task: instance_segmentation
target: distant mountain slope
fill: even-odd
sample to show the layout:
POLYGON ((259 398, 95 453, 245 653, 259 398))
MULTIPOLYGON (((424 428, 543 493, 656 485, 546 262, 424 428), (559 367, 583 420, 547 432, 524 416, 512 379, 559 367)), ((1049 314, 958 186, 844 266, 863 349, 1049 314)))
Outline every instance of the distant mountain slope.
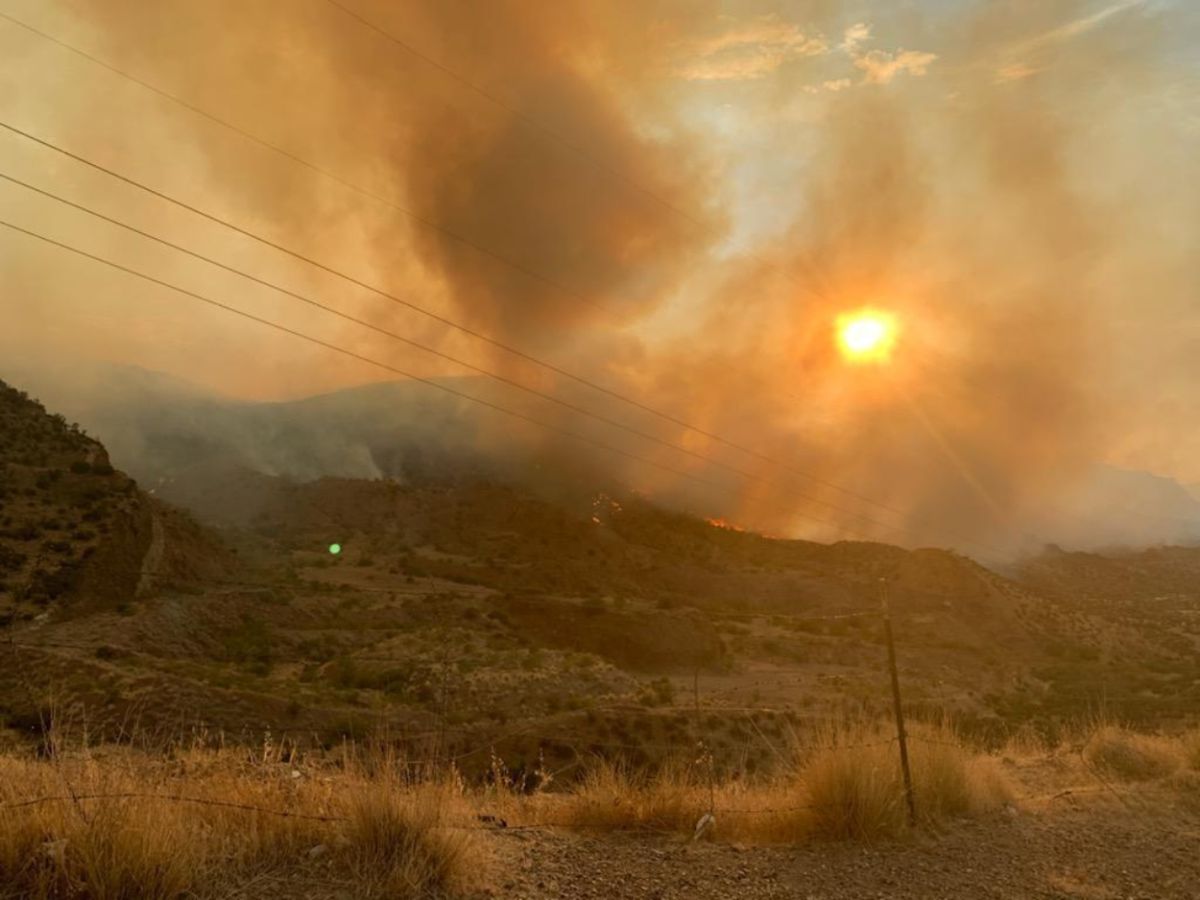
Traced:
MULTIPOLYGON (((48 404, 80 422, 103 441, 119 464, 149 490, 170 493, 170 486, 195 466, 202 470, 236 467, 305 481, 321 477, 371 478, 396 474, 425 449, 435 447, 447 457, 469 455, 476 439, 478 408, 419 382, 380 383, 290 402, 249 403, 213 394, 169 376, 130 367, 97 367, 68 386, 53 378, 31 376, 48 404)), ((460 389, 476 387, 469 379, 453 384, 460 389)))
MULTIPOLYGON (((303 482, 323 477, 417 479, 430 475, 501 475, 535 492, 557 476, 567 476, 595 492, 615 487, 604 476, 606 458, 591 455, 578 445, 552 459, 539 442, 522 443, 521 429, 496 430, 510 424, 477 405, 417 382, 377 383, 290 402, 252 403, 221 397, 165 375, 128 367, 97 367, 65 383, 45 373, 30 372, 33 382, 54 407, 81 422, 107 445, 115 461, 153 494, 225 522, 241 519, 252 505, 229 485, 248 486, 250 498, 258 495, 254 475, 280 476, 303 482)), ((1083 472, 1077 485, 1048 501, 1033 521, 1012 524, 1026 535, 1029 548, 1052 542, 1074 549, 1200 542, 1200 501, 1170 478, 1098 464, 1083 472)), ((523 399, 483 378, 445 379, 450 388, 509 406, 523 399)), ((591 408, 595 396, 565 396, 591 408)), ((706 505, 707 515, 723 514, 721 510, 706 505)))

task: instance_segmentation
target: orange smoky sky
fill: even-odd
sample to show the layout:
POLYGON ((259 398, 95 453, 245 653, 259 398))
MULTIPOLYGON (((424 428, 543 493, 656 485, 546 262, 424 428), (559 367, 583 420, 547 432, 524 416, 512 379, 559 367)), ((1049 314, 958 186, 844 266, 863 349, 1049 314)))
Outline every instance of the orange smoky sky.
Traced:
MULTIPOLYGON (((0 118, 504 343, 670 413, 673 422, 627 405, 138 191, 7 131, 0 131, 0 170, 511 379, 553 393, 753 476, 739 481, 722 468, 494 387, 487 395, 684 472, 740 484, 734 498, 704 500, 713 514, 782 534, 992 544, 1044 533, 1081 490, 1081 475, 1102 462, 1200 483, 1200 63, 1200 9, 1181 0, 871 3, 517 1, 398 4, 376 0, 13 0, 0 20, 0 118), (899 326, 886 366, 849 366, 837 350, 835 322, 858 308, 884 309, 899 326)), ((141 365, 244 399, 289 398, 397 376, 254 324, 3 228, 0 354, 70 372, 86 359, 141 365)), ((2 218, 425 377, 459 376, 460 368, 4 182, 0 182, 2 218)), ((692 480, 614 458, 613 466, 640 487, 686 500, 692 480)))

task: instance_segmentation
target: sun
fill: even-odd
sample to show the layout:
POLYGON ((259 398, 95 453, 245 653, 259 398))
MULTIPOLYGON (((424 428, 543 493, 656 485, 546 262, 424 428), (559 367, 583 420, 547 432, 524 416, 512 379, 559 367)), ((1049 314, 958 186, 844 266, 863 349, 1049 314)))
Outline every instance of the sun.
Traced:
POLYGON ((841 315, 837 318, 836 327, 837 338, 842 354, 848 361, 857 363, 874 362, 884 362, 888 360, 895 342, 897 328, 894 316, 888 313, 871 309, 863 309, 841 315))

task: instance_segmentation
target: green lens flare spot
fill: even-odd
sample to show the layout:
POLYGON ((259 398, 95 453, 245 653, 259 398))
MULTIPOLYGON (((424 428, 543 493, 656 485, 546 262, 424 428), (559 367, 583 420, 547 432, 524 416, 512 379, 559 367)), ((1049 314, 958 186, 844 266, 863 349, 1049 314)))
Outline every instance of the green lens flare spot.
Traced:
POLYGON ((337 555, 341 553, 342 547, 339 543, 331 543, 328 549, 330 554, 337 555))

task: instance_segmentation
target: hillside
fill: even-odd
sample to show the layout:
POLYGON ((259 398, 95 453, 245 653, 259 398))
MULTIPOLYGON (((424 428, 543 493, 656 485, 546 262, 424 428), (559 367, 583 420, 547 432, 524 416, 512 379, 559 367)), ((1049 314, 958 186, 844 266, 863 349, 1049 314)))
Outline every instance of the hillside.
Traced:
POLYGON ((137 591, 140 578, 140 563, 150 543, 150 518, 133 480, 114 470, 102 445, 59 416, 47 414, 41 405, 0 382, 0 578, 0 606, 7 621, 45 615, 52 606, 86 595, 91 606, 116 601, 137 591))
POLYGON ((218 570, 228 564, 220 544, 185 516, 148 498, 128 476, 112 467, 105 447, 59 415, 52 415, 25 394, 0 381, 0 609, 8 622, 76 616, 111 608, 127 608, 132 600, 171 580, 185 580, 218 570))
MULTIPOLYGON (((301 480, 256 471, 223 454, 211 455, 160 482, 204 524, 148 496, 108 464, 103 447, 11 390, 12 437, 6 447, 6 545, 15 565, 8 581, 22 668, 38 668, 63 717, 86 721, 95 734, 117 731, 133 718, 160 731, 253 735, 266 729, 303 743, 330 745, 345 736, 389 735, 413 752, 456 752, 466 772, 486 766, 491 746, 517 771, 548 762, 566 765, 583 750, 653 761, 702 736, 726 767, 769 766, 784 735, 836 713, 883 713, 889 705, 878 611, 883 578, 894 610, 904 699, 914 715, 950 715, 982 735, 999 738, 1029 720, 1048 730, 1105 702, 1144 717, 1176 718, 1191 699, 1194 644, 1172 625, 1149 629, 1086 594, 1090 569, 1048 556, 1002 576, 955 552, 859 542, 831 544, 772 539, 662 508, 627 490, 562 472, 533 491, 512 470, 487 471, 425 443, 394 460, 394 478, 301 480), (1086 680, 1107 665, 1136 666, 1137 657, 1155 661, 1119 692, 1086 680), (48 558, 64 573, 54 596, 32 590, 48 558)), ((1127 566, 1130 605, 1167 578, 1188 578, 1182 550, 1127 561, 1095 556, 1096 565, 1127 566)), ((36 721, 36 703, 17 691, 7 710, 13 724, 36 721)), ((1195 609, 1194 596, 1179 595, 1180 608, 1195 609)))
MULTIPOLYGON (((612 488, 611 459, 573 443, 550 455, 541 441, 520 438, 503 418, 428 385, 407 381, 376 383, 283 402, 248 402, 217 394, 180 379, 135 367, 92 365, 66 373, 29 366, 20 372, 24 383, 57 410, 79 422, 103 441, 116 463, 154 495, 228 523, 238 519, 246 505, 241 493, 244 478, 231 485, 210 476, 215 472, 265 474, 305 482, 324 477, 404 480, 413 476, 461 477, 469 471, 541 494, 560 476, 594 494, 612 488)), ((1036 535, 1031 547, 1054 541, 1075 548, 1102 550, 1123 545, 1194 544, 1200 540, 1200 501, 1173 480, 1096 463, 1079 471, 1072 488, 1047 501, 1036 518, 1020 524, 1021 544, 1036 535)), ((485 378, 457 377, 442 380, 446 387, 507 407, 521 399, 485 378)), ((715 517, 730 514, 708 495, 684 491, 657 498, 672 506, 715 517)), ((586 389, 560 385, 562 399, 589 408, 596 400, 586 389)), ((677 443, 677 434, 653 430, 663 423, 650 419, 637 422, 639 429, 677 443)), ((521 410, 544 419, 546 410, 535 404, 521 410)), ((969 544, 958 549, 975 554, 979 545, 969 544)))

